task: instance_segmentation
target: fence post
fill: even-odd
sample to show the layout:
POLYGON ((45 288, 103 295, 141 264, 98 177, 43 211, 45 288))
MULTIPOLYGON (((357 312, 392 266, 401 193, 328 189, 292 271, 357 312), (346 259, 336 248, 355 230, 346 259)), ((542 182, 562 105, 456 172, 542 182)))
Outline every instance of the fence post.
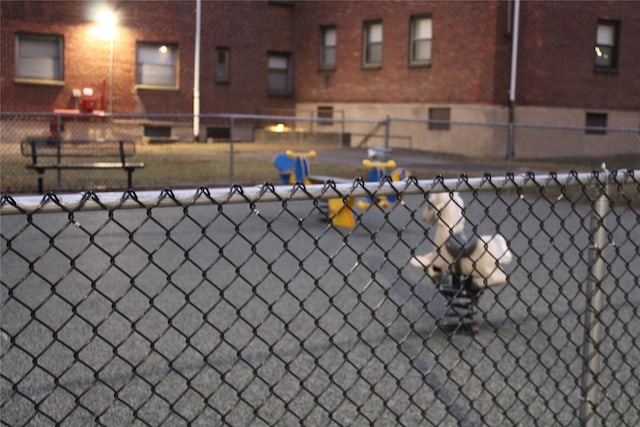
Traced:
POLYGON ((515 125, 512 118, 512 112, 510 109, 510 119, 508 124, 507 147, 507 164, 508 170, 512 171, 512 166, 514 155, 514 143, 515 129, 515 125))
POLYGON ((601 285, 606 269, 604 254, 608 242, 606 218, 609 211, 609 195, 608 186, 609 174, 603 162, 601 170, 602 181, 597 178, 600 194, 595 203, 591 214, 590 229, 589 271, 586 287, 586 304, 584 316, 584 323, 585 329, 583 347, 583 366, 580 417, 582 426, 589 427, 596 426, 595 409, 597 405, 598 395, 597 378, 600 371, 601 356, 599 348, 602 331, 602 325, 600 321, 600 314, 603 308, 604 296, 601 285))
POLYGON ((230 184, 234 184, 234 116, 230 116, 230 124, 229 141, 230 145, 229 172, 229 176, 230 184))
POLYGON ((384 146, 385 148, 389 148, 390 128, 391 121, 390 116, 387 115, 385 119, 385 127, 384 142, 384 146))
MULTIPOLYGON (((63 130, 62 116, 59 114, 55 114, 55 124, 56 130, 55 128, 56 135, 55 142, 57 149, 56 158, 56 162, 59 166, 61 164, 61 160, 62 128, 63 130)), ((61 169, 57 169, 57 191, 60 192, 62 185, 61 181, 62 181, 61 169)))

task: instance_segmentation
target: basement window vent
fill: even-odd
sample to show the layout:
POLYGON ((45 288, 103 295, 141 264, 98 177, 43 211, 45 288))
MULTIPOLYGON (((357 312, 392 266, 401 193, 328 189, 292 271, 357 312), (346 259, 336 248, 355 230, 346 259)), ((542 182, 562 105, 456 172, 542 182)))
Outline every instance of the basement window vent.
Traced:
POLYGON ((206 127, 206 135, 208 141, 210 139, 214 141, 230 141, 231 137, 230 127, 206 127))
POLYGON ((145 125, 144 128, 144 136, 152 138, 167 138, 171 137, 171 126, 145 125))
POLYGON ((429 121, 428 126, 429 130, 450 130, 451 109, 447 107, 447 108, 439 108, 429 108, 429 121))
MULTIPOLYGON (((317 116, 318 118, 327 119, 333 119, 334 113, 333 107, 331 106, 318 106, 317 111, 317 116)), ((333 125, 333 120, 323 120, 319 122, 319 124, 325 126, 329 126, 333 125)))
POLYGON ((607 133, 607 113, 601 113, 587 112, 585 119, 585 134, 596 134, 603 135, 607 133))

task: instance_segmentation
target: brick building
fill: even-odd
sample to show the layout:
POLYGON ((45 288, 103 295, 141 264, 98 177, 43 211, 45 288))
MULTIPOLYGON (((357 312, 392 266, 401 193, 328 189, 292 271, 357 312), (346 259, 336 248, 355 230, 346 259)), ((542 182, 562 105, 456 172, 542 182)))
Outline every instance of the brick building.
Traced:
MULTIPOLYGON (((200 113, 289 114, 375 119, 394 117, 486 123, 518 123, 637 128, 640 124, 640 16, 640 2, 574 1, 534 2, 513 0, 480 2, 404 1, 201 1, 200 66, 200 113), (518 55, 515 69, 511 65, 514 51, 518 55)), ((85 98, 92 108, 117 113, 193 113, 194 104, 194 69, 196 45, 196 1, 122 1, 100 2, 56 1, 14 1, 1 3, 2 111, 51 111, 55 109, 82 109, 85 98), (98 23, 99 11, 106 5, 117 17, 113 28, 98 23), (93 88, 93 98, 83 93, 84 88, 93 88)), ((463 142, 470 152, 486 156, 503 155, 507 131, 504 126, 469 127, 408 122, 392 131, 392 145, 409 144, 413 148, 448 152, 463 142)), ((525 130, 516 135, 519 155, 532 155, 541 148, 525 130)), ((371 135, 371 125, 351 124, 346 130, 353 135, 371 135)), ((344 125, 322 126, 322 132, 344 131, 344 125)))
MULTIPOLYGON (((195 1, 117 1, 106 3, 84 1, 2 2, 2 111, 50 111, 55 108, 76 108, 81 100, 72 91, 93 88, 97 109, 109 110, 109 85, 112 73, 111 104, 112 113, 191 113, 193 104, 194 78, 195 1), (52 50, 54 57, 37 65, 48 66, 50 76, 26 69, 22 76, 20 64, 16 64, 20 48, 29 49, 35 42, 52 50), (99 23, 99 15, 105 6, 115 13, 116 21, 113 36, 113 62, 111 62, 111 42, 109 29, 99 23)), ((294 108, 294 97, 269 96, 266 89, 267 51, 292 52, 294 45, 292 26, 294 8, 275 6, 267 2, 206 2, 202 3, 201 81, 202 113, 255 113, 259 110, 271 108, 294 108), (216 78, 216 61, 226 53, 227 75, 216 78)))

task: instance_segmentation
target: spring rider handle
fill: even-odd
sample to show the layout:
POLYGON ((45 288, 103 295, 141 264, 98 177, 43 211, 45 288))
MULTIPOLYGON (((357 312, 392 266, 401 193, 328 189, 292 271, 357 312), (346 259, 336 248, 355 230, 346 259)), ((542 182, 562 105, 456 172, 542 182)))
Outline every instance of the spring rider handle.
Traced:
POLYGON ((292 158, 301 158, 299 159, 315 158, 317 154, 315 150, 312 150, 308 152, 295 152, 291 150, 287 150, 286 153, 287 157, 292 158))
MULTIPOLYGON (((368 159, 362 160, 362 163, 364 168, 372 172, 372 169, 377 171, 380 177, 384 176, 384 172, 387 170, 396 168, 396 162, 393 160, 389 160, 385 162, 380 162, 372 161, 368 159)), ((379 178, 375 179, 375 180, 379 180, 379 178)), ((369 179, 369 181, 374 181, 370 179, 369 179)))

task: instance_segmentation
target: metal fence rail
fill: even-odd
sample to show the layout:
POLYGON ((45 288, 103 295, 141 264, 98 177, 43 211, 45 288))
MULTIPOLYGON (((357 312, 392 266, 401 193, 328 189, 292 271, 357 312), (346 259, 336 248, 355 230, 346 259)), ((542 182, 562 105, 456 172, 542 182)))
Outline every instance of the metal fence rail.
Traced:
POLYGON ((1 196, 0 421, 7 425, 300 425, 638 425, 640 421, 640 287, 640 188, 639 171, 625 171, 471 178, 371 183, 247 187, 114 193, 93 193, 23 197, 1 196), (439 244, 439 232, 460 237, 459 225, 471 242, 479 235, 478 256, 465 252, 437 276, 425 261, 425 252, 444 258, 455 249, 439 244), (388 206, 374 202, 362 210, 350 205, 357 220, 354 229, 337 228, 326 218, 321 201, 329 198, 378 200, 388 196, 388 206), (449 318, 452 302, 465 295, 446 294, 456 276, 466 292, 474 292, 476 330, 462 327, 463 316, 449 318), (495 233, 504 238, 512 262, 500 267, 506 252, 494 251, 495 233), (507 275, 507 283, 484 288, 501 268, 507 275), (494 269, 484 278, 477 275, 489 255, 494 269), (453 223, 449 218, 452 211, 464 214, 453 223), (425 222, 429 212, 435 212, 434 223, 425 222))

